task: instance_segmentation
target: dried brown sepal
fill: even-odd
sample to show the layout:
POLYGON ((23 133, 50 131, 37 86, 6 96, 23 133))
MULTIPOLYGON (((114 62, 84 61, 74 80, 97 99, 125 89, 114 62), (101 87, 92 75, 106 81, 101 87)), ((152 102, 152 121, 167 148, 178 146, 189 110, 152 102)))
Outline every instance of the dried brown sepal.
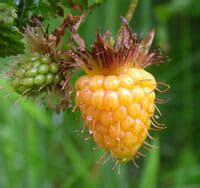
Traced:
MULTIPOLYGON (((42 24, 38 19, 37 27, 33 27, 27 26, 29 27, 24 28, 24 33, 25 43, 28 51, 33 52, 35 52, 43 54, 51 54, 51 56, 55 56, 57 52, 57 47, 63 36, 65 32, 66 28, 68 28, 73 34, 74 38, 76 38, 76 41, 80 41, 85 42, 77 37, 80 37, 76 35, 78 29, 84 17, 80 16, 74 16, 70 14, 67 14, 65 19, 63 21, 60 26, 59 26, 54 30, 52 34, 48 34, 46 30, 42 24)), ((68 40, 69 44, 70 43, 74 42, 72 40, 68 40)), ((71 36, 68 37, 71 38, 71 36)))
POLYGON ((33 27, 27 26, 29 27, 24 28, 24 34, 25 44, 28 52, 34 53, 36 52, 42 54, 49 54, 51 50, 51 48, 49 44, 49 38, 46 32, 45 31, 44 27, 40 26, 41 27, 33 27))
MULTIPOLYGON (((147 37, 142 40, 134 33, 131 30, 128 25, 128 21, 122 17, 122 25, 119 33, 115 41, 114 48, 110 43, 111 35, 108 30, 103 37, 97 29, 97 37, 95 42, 92 47, 92 51, 88 51, 85 47, 79 45, 81 49, 72 50, 71 54, 79 66, 89 74, 93 74, 102 73, 104 74, 117 73, 121 70, 122 67, 139 67, 144 68, 154 64, 162 63, 166 60, 166 56, 162 55, 159 49, 149 50, 151 46, 154 36, 154 29, 149 33, 147 37)), ((76 42, 79 44, 79 41, 76 42)))

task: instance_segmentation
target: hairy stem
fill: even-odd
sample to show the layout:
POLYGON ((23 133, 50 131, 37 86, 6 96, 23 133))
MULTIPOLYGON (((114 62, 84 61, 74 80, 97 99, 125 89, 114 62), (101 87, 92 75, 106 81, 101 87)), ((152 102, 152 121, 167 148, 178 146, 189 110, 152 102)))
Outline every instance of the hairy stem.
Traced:
POLYGON ((79 27, 81 22, 82 22, 83 17, 79 16, 74 16, 70 14, 67 14, 66 17, 60 25, 61 26, 59 26, 54 30, 53 34, 56 38, 56 43, 57 45, 65 33, 65 31, 67 27, 71 29, 72 30, 77 31, 79 27))
MULTIPOLYGON (((127 21, 130 22, 135 12, 138 2, 138 0, 131 0, 128 10, 126 16, 125 16, 127 21)), ((123 23, 122 25, 118 31, 117 36, 118 36, 118 38, 121 33, 123 27, 123 23)))
MULTIPOLYGON (((77 32, 78 29, 81 23, 83 23, 87 17, 97 5, 93 5, 91 6, 87 9, 84 11, 83 12, 81 16, 74 16, 70 14, 67 14, 65 18, 61 24, 54 30, 53 34, 56 38, 56 44, 58 44, 62 38, 64 34, 67 27, 73 32, 77 32)), ((72 37, 71 35, 70 35, 68 40, 70 41, 72 37)))

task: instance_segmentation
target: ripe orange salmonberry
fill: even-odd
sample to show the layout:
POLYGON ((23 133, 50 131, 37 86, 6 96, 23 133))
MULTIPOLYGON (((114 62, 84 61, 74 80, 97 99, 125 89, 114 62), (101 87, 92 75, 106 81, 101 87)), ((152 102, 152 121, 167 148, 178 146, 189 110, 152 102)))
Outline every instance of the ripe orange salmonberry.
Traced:
POLYGON ((94 137, 96 143, 106 150, 110 151, 119 160, 124 162, 132 159, 140 146, 146 138, 148 130, 150 127, 150 120, 154 112, 154 105, 155 93, 154 93, 156 82, 153 76, 149 73, 142 69, 134 68, 130 68, 118 75, 105 75, 83 76, 78 79, 76 83, 76 103, 80 108, 84 119, 94 137))
POLYGON ((76 83, 76 104, 80 109, 84 120, 97 145, 101 146, 105 151, 110 152, 113 157, 119 162, 126 162, 130 160, 134 157, 148 135, 148 131, 151 125, 151 118, 153 117, 155 109, 155 91, 157 83, 153 75, 143 69, 152 64, 162 63, 166 57, 156 50, 148 52, 154 36, 154 31, 150 32, 147 38, 140 40, 136 35, 131 32, 125 19, 123 19, 123 24, 120 32, 113 47, 109 42, 110 34, 108 31, 104 37, 97 33, 97 39, 94 44, 91 52, 86 49, 82 44, 80 47, 80 51, 73 51, 72 56, 78 64, 86 73, 86 75, 80 77, 76 83))

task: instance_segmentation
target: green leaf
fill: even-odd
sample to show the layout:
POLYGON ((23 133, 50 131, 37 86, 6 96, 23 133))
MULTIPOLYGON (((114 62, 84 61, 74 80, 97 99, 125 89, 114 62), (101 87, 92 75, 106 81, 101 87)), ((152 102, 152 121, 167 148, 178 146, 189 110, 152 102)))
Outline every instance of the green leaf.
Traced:
POLYGON ((17 26, 21 28, 21 27, 34 20, 33 18, 38 18, 36 19, 42 20, 48 17, 60 16, 64 16, 66 10, 70 12, 72 11, 72 9, 83 11, 88 9, 92 10, 96 8, 96 7, 101 4, 106 0, 94 0, 90 1, 86 0, 62 0, 58 1, 52 0, 37 0, 39 1, 31 0, 22 0, 24 1, 19 1, 19 4, 16 4, 17 8, 17 16, 18 14, 17 26))
POLYGON ((200 14, 200 4, 196 1, 198 0, 173 0, 168 4, 164 5, 160 5, 156 7, 156 13, 158 18, 160 22, 165 22, 169 20, 172 16, 180 14, 182 15, 189 16, 199 16, 200 14))
POLYGON ((38 1, 30 0, 22 0, 24 1, 20 1, 18 2, 20 3, 16 4, 17 10, 18 19, 17 20, 17 26, 19 27, 26 26, 26 25, 31 19, 31 17, 40 15, 39 9, 38 8, 38 4, 36 2, 38 1))
POLYGON ((2 3, 0 3, 0 57, 3 57, 11 55, 16 55, 20 53, 23 53, 24 46, 22 40, 20 40, 24 37, 22 35, 14 25, 14 22, 17 16, 14 8, 2 3))

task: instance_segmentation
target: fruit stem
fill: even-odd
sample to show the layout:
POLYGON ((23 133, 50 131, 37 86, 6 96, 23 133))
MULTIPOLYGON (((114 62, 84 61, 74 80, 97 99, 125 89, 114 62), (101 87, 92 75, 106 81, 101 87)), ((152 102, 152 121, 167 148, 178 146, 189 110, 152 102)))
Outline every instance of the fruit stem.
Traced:
MULTIPOLYGON (((83 23, 88 15, 90 14, 95 7, 96 6, 90 6, 88 9, 82 12, 82 15, 78 16, 74 16, 71 14, 67 14, 65 18, 61 24, 53 31, 53 36, 55 36, 56 40, 56 44, 57 46, 65 33, 65 31, 67 27, 74 33, 76 33, 81 23, 83 23)), ((68 39, 68 42, 70 42, 72 38, 72 35, 70 35, 68 39)))
MULTIPOLYGON (((135 12, 138 2, 138 0, 131 0, 128 10, 126 14, 125 19, 128 23, 130 22, 135 12)), ((122 30, 123 26, 123 24, 118 31, 117 35, 119 36, 122 30)))
POLYGON ((130 22, 135 12, 138 2, 138 0, 131 0, 131 2, 128 9, 126 16, 126 19, 130 22))
POLYGON ((72 30, 73 30, 77 31, 79 27, 81 22, 82 22, 83 18, 82 16, 74 16, 70 14, 67 14, 65 18, 61 24, 53 31, 53 36, 57 37, 56 38, 56 44, 58 44, 65 33, 66 28, 69 27, 71 31, 72 30))

